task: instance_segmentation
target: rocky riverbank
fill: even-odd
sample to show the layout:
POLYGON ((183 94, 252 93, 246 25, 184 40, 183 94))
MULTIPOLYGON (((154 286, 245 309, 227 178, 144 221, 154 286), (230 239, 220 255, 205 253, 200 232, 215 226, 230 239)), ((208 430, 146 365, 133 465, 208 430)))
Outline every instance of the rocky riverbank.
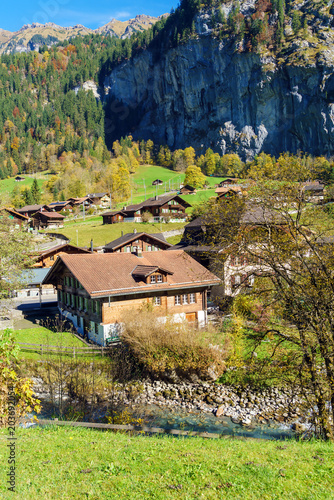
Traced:
MULTIPOLYGON (((305 402, 301 395, 286 388, 281 389, 273 388, 256 391, 249 388, 233 387, 207 383, 181 383, 175 384, 159 381, 144 380, 133 384, 117 384, 110 395, 105 388, 105 393, 96 395, 101 408, 111 405, 126 405, 134 408, 138 405, 156 405, 166 408, 180 409, 186 411, 192 411, 196 410, 207 414, 212 413, 219 417, 230 417, 232 422, 244 425, 251 425, 257 423, 265 424, 270 422, 274 422, 291 425, 298 430, 303 430, 303 424, 307 423, 307 416, 308 412, 305 407, 305 402)), ((34 389, 38 397, 45 400, 48 396, 49 390, 42 380, 34 378, 34 389)), ((63 398, 69 401, 69 395, 65 392, 63 398)))

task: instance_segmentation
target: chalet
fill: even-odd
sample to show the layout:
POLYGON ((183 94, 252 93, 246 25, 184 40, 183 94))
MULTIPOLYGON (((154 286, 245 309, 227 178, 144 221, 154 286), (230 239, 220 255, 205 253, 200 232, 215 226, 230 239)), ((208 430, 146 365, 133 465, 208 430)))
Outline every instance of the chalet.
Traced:
POLYGON ((93 204, 91 200, 88 196, 84 196, 86 197, 74 198, 70 198, 66 201, 73 207, 77 207, 76 206, 80 207, 82 205, 89 206, 93 204))
POLYGON ((55 285, 58 295, 58 306, 61 314, 73 322, 78 332, 99 344, 104 345, 119 332, 123 312, 137 310, 150 303, 161 318, 172 317, 177 321, 187 320, 200 326, 207 322, 207 291, 211 286, 219 283, 219 279, 184 252, 179 250, 172 251, 127 253, 79 255, 64 255, 58 258, 42 283, 55 285))
POLYGON ((128 233, 113 241, 104 246, 104 253, 123 252, 137 252, 138 250, 145 251, 149 251, 166 250, 172 246, 171 244, 167 242, 162 234, 150 234, 143 232, 139 233, 136 232, 132 233, 128 233))
POLYGON ((8 218, 12 220, 15 224, 15 226, 21 228, 28 225, 29 219, 30 218, 18 212, 14 209, 8 208, 4 208, 0 210, 0 214, 6 214, 8 218))
POLYGON ((240 180, 241 179, 229 177, 219 183, 216 187, 227 187, 231 185, 238 184, 240 180))
POLYGON ((98 207, 105 208, 106 208, 111 205, 110 204, 110 197, 108 194, 104 192, 105 193, 98 193, 88 194, 87 196, 91 201, 92 204, 98 207))
POLYGON ((67 243, 60 245, 58 245, 47 250, 42 251, 37 255, 35 255, 35 264, 32 266, 35 268, 50 268, 55 262, 58 257, 67 254, 89 254, 92 252, 87 249, 83 249, 67 243))
POLYGON ((302 184, 302 190, 307 200, 316 204, 321 204, 324 200, 324 185, 323 183, 318 181, 313 181, 315 182, 309 182, 302 184))
POLYGON ((159 179, 157 179, 153 181, 152 184, 154 186, 158 185, 162 185, 163 183, 163 181, 159 179))
POLYGON ((164 218, 169 218, 171 222, 176 221, 186 221, 185 209, 192 206, 176 194, 168 195, 156 196, 146 200, 139 204, 123 207, 122 212, 124 215, 124 222, 142 222, 142 216, 144 212, 150 213, 154 222, 159 222, 164 220, 164 218))
POLYGON ((56 201, 58 202, 53 202, 47 205, 48 212, 49 211, 61 212, 63 210, 71 210, 72 208, 72 207, 69 201, 56 201))
POLYGON ((26 269, 22 271, 20 278, 21 286, 19 290, 13 290, 13 296, 20 298, 35 297, 39 297, 41 302, 43 295, 54 295, 55 291, 53 285, 49 284, 42 284, 44 279, 48 273, 48 269, 26 269))
POLYGON ((103 220, 103 224, 111 224, 121 222, 125 221, 124 220, 125 213, 121 210, 118 210, 106 212, 102 215, 103 220))
POLYGON ((240 186, 236 186, 230 185, 232 186, 222 187, 218 187, 215 191, 215 192, 217 196, 217 200, 225 198, 232 197, 238 195, 238 196, 242 196, 243 194, 242 190, 240 186))
POLYGON ((26 216, 30 218, 32 215, 39 211, 42 211, 47 209, 47 206, 45 205, 39 205, 35 204, 37 205, 28 205, 16 210, 17 212, 26 216))
POLYGON ((64 216, 59 213, 55 212, 39 211, 34 214, 31 218, 31 226, 36 229, 43 229, 47 228, 52 229, 63 227, 64 223, 64 216))
POLYGON ((23 177, 18 175, 18 176, 15 177, 15 181, 18 182, 23 181, 26 179, 23 177))
POLYGON ((179 191, 179 194, 184 195, 192 194, 196 194, 196 189, 193 187, 187 184, 187 185, 182 186, 179 191))

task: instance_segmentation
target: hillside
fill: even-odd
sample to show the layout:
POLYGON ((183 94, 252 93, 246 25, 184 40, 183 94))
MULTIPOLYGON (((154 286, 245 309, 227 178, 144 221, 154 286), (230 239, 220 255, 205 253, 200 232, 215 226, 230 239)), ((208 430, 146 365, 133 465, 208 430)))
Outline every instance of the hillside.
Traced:
POLYGON ((105 25, 95 30, 90 29, 78 24, 72 27, 62 27, 50 22, 45 24, 35 23, 25 25, 19 30, 13 33, 0 29, 0 54, 5 53, 17 53, 28 52, 32 50, 38 50, 41 46, 45 45, 49 46, 77 36, 83 36, 89 34, 96 34, 107 35, 119 38, 128 38, 134 33, 145 30, 149 28, 161 18, 154 17, 143 15, 138 15, 134 18, 127 21, 121 21, 113 19, 105 25))

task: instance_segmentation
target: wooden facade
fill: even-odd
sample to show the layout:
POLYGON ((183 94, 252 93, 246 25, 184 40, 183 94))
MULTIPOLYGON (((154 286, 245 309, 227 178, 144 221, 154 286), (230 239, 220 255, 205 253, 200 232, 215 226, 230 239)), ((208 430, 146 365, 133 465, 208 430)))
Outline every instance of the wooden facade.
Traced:
POLYGON ((172 246, 171 244, 166 241, 162 235, 158 234, 157 235, 144 233, 129 233, 105 245, 104 250, 105 253, 122 252, 129 252, 166 250, 172 246))

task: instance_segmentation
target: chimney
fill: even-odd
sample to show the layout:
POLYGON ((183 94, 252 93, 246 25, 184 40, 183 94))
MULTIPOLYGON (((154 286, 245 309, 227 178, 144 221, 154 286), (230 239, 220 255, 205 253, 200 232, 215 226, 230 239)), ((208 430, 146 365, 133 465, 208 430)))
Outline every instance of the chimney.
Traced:
POLYGON ((134 227, 133 233, 136 234, 137 233, 137 229, 135 228, 134 227))
POLYGON ((156 195, 155 198, 155 200, 158 200, 158 195, 156 195))
POLYGON ((92 254, 94 252, 93 247, 93 239, 91 239, 90 246, 92 254))
POLYGON ((123 231, 121 231, 121 236, 123 236, 123 231))

